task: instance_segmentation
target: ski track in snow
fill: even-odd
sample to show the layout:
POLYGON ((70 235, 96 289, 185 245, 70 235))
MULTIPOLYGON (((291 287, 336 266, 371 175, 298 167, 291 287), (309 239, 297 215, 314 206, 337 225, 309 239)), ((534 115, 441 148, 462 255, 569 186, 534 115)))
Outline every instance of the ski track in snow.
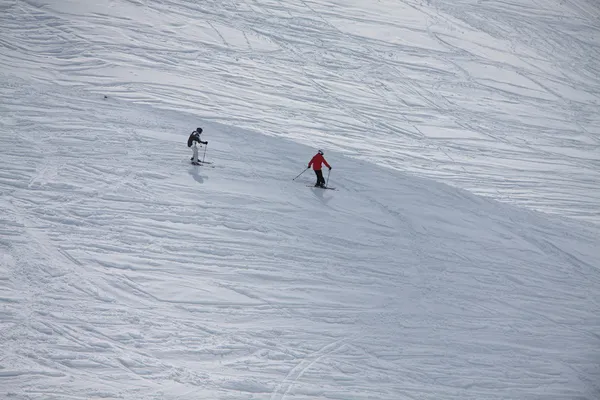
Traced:
POLYGON ((15 0, 0 4, 0 160, 0 397, 16 399, 414 399, 597 399, 600 395, 600 266, 598 214, 598 9, 590 2, 425 2, 292 1, 160 2, 115 0, 90 4, 73 1, 15 0), (304 187, 315 180, 310 171, 292 183, 314 151, 313 144, 328 148, 333 192, 304 187), (204 126, 212 168, 190 166, 186 135, 197 126, 204 126), (471 194, 417 175, 433 178, 508 202, 581 219, 550 216, 471 194))

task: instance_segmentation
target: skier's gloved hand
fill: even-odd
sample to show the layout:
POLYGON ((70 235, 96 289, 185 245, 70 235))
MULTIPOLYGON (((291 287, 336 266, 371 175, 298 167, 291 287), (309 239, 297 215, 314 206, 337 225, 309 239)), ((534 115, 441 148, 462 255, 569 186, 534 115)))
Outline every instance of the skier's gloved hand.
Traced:
POLYGON ((331 168, 333 167, 329 167, 329 170, 333 169, 331 168))
POLYGON ((307 169, 311 168, 310 167, 310 166, 311 165, 307 166, 307 169))

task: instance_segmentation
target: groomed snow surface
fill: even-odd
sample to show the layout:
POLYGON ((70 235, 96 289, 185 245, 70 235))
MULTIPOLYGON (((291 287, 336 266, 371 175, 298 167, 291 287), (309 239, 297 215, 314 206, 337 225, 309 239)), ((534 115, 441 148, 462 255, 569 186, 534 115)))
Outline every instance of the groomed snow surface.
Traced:
POLYGON ((0 399, 380 399, 401 400, 508 399, 600 399, 600 306, 599 143, 598 8, 582 0, 537 2, 405 1, 94 1, 19 0, 0 3, 0 399), (311 188, 315 175, 309 170, 294 181, 319 146, 333 167, 329 180, 336 191, 311 188), (191 166, 186 135, 202 125, 209 165, 191 166))

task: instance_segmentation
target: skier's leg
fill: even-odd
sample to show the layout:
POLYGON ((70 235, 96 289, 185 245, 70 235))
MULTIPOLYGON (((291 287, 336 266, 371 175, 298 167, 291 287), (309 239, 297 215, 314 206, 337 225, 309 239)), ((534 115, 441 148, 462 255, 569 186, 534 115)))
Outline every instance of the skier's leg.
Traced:
POLYGON ((315 170, 314 171, 316 175, 317 179, 317 180, 314 186, 316 187, 319 186, 320 179, 319 176, 319 172, 321 171, 315 170))
POLYGON ((192 148, 193 152, 192 162, 197 163, 198 163, 198 150, 196 145, 195 144, 192 148))
POLYGON ((318 180, 317 181, 317 186, 323 187, 325 183, 322 172, 322 170, 318 170, 317 172, 316 170, 318 180))

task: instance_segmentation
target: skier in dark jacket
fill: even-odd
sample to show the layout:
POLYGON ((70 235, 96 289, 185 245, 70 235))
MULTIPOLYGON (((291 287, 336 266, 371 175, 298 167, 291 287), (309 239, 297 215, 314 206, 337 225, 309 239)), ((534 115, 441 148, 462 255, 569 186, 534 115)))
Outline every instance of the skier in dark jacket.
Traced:
POLYGON ((202 127, 197 129, 191 133, 188 139, 188 147, 192 147, 193 155, 191 159, 193 164, 199 164, 198 155, 198 151, 196 143, 204 144, 207 145, 209 141, 203 141, 200 139, 200 135, 203 131, 202 127))
POLYGON ((312 166, 315 173, 317 177, 317 181, 314 187, 318 187, 325 188, 325 181, 323 177, 322 170, 322 164, 324 164, 331 170, 332 168, 327 162, 323 156, 323 151, 318 149, 318 153, 314 156, 313 156, 308 165, 307 169, 312 166))

